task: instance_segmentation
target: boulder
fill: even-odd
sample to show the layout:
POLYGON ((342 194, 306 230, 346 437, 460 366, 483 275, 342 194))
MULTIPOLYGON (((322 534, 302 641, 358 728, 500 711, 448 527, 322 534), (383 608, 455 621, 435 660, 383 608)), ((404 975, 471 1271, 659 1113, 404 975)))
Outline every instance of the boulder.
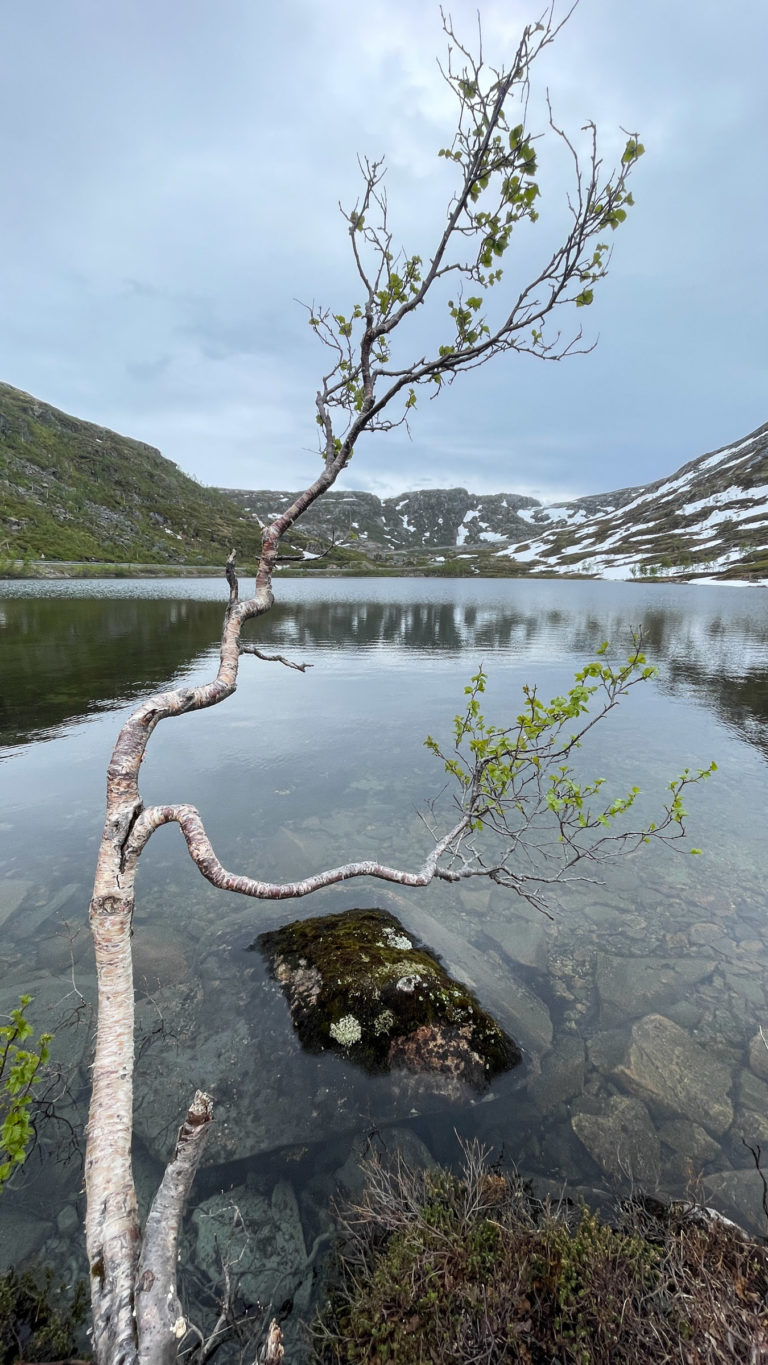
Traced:
POLYGON ((645 1105, 639 1100, 623 1096, 612 1096, 606 1101, 600 1114, 581 1113, 574 1115, 571 1121, 572 1128, 583 1145, 609 1179, 620 1182, 637 1181, 643 1186, 653 1188, 658 1181, 660 1157, 659 1140, 645 1105))
POLYGON ((581 1093, 584 1086, 585 1062, 585 1046, 582 1039, 573 1035, 566 1035, 558 1040, 554 1048, 543 1058, 540 1071, 529 1079, 527 1090, 539 1110, 543 1113, 547 1113, 563 1102, 581 1093))
POLYGON ((733 1107, 728 1096, 732 1080, 730 1068, 707 1047, 695 1041, 680 1027, 660 1014, 650 1014, 633 1025, 624 1062, 613 1071, 632 1093, 652 1104, 669 1117, 687 1117, 715 1136, 722 1134, 733 1122, 733 1107))
POLYGON ((749 1043, 749 1067, 757 1076, 764 1080, 768 1080, 768 1033, 758 1032, 751 1039, 749 1043))
POLYGON ((683 1119, 663 1121, 658 1130, 660 1139, 682 1158, 686 1158, 697 1167, 714 1159, 720 1151, 719 1145, 699 1125, 683 1119))
POLYGON ((304 1048, 311 1052, 336 1051, 371 1073, 403 1071, 427 1080, 429 1089, 451 1098, 463 1098, 467 1089, 484 1090, 492 1076, 517 1064, 521 1058, 517 1047, 466 988, 448 976, 436 958, 413 938, 393 915, 381 910, 352 910, 329 916, 298 921, 258 938, 256 945, 266 957, 287 998, 294 1027, 304 1048))
POLYGON ((751 1070, 739 1069, 734 1090, 736 1102, 736 1115, 732 1134, 752 1146, 759 1144, 764 1150, 768 1139, 768 1084, 756 1077, 751 1070))
POLYGON ((510 976, 506 989, 506 1002, 505 1019, 509 1020, 521 1045, 536 1057, 544 1053, 551 1047, 553 1038, 553 1024, 548 1006, 530 986, 518 978, 510 976))
POLYGON ((643 1015, 683 998, 691 986, 701 981, 711 973, 715 964, 710 958, 677 957, 667 960, 658 956, 623 956, 602 951, 597 954, 596 979, 602 1006, 610 1005, 617 1009, 621 1018, 634 1015, 643 1015))
POLYGON ((376 1160, 391 1166, 401 1162, 411 1171, 426 1170, 436 1165, 435 1159, 423 1141, 410 1129, 402 1127, 380 1129, 373 1142, 369 1134, 360 1134, 353 1139, 346 1160, 335 1172, 334 1181, 337 1191, 347 1198, 357 1200, 362 1196, 366 1183, 366 1173, 371 1161, 376 1160))
POLYGON ((24 1015, 32 1026, 34 1042, 42 1032, 53 1035, 50 1048, 51 1062, 61 1068, 62 1073, 69 1083, 73 1083, 75 1069, 82 1066, 84 1073, 91 1059, 94 1009, 96 997, 96 980, 94 975, 77 975, 77 989, 73 988, 71 976, 56 979, 47 972, 28 972, 23 985, 4 985, 0 992, 0 1018, 9 1015, 12 1009, 17 1008, 22 994, 32 997, 24 1015))
POLYGON ((25 899, 33 883, 16 879, 0 878, 0 927, 8 921, 25 899))
POLYGON ((223 1288, 222 1263, 228 1265, 236 1298, 257 1311, 268 1315, 298 1295, 306 1300, 309 1294, 301 1294, 304 1279, 311 1276, 298 1207, 293 1187, 287 1181, 281 1181, 273 1188, 270 1199, 243 1185, 208 1199, 192 1210, 190 1230, 184 1238, 183 1259, 193 1264, 206 1284, 223 1288))
POLYGON ((687 1119, 665 1120, 657 1130, 663 1146, 662 1165, 662 1178, 667 1187, 684 1190, 696 1184, 705 1166, 711 1166, 721 1155, 720 1146, 703 1128, 687 1119))
POLYGON ((406 915, 420 941, 429 943, 431 951, 438 956, 446 971, 457 977, 475 993, 500 1026, 512 1035, 520 1045, 536 1055, 551 1046, 552 1026, 547 1006, 510 968, 508 955, 497 956, 489 944, 488 935, 482 935, 482 949, 467 941, 466 934, 459 935, 421 906, 413 906, 401 896, 388 891, 386 895, 388 903, 406 915))
MULTIPOLYGON (((134 1124, 152 1159, 166 1163, 189 1101, 199 1086, 215 1096, 215 1121, 201 1161, 208 1166, 282 1149, 308 1148, 335 1135, 350 1135, 372 1124, 393 1123, 412 1114, 454 1109, 457 1096, 474 1099, 496 1069, 520 1056, 509 1038, 486 1016, 466 990, 443 975, 440 979, 454 1018, 445 1006, 443 1041, 453 1040, 453 1050, 429 1046, 435 1040, 422 1037, 409 1045, 412 1052, 423 1043, 420 1056, 407 1056, 408 1048, 396 1041, 408 1037, 408 1030, 392 1031, 383 1002, 372 1016, 380 1031, 365 1025, 379 1049, 373 1075, 355 1058, 356 1022, 363 1038, 362 1001, 337 1002, 335 1013, 316 1026, 314 1051, 305 1047, 287 1006, 283 990, 261 953, 250 951, 240 934, 219 934, 198 964, 194 981, 167 985, 137 1002, 137 1056, 134 1124), (409 1065, 426 1065, 429 1050, 434 1070, 409 1070, 409 1065)), ((424 1025, 424 1010, 432 1016, 428 1026, 440 1027, 441 1012, 424 985, 411 978, 442 970, 394 921, 393 957, 408 964, 394 981, 413 1034, 424 1025)), ((285 978, 295 980, 296 1010, 311 1012, 321 993, 312 968, 299 968, 285 978)))
POLYGON ((738 1224, 749 1232, 764 1237, 766 1233, 766 1217, 763 1204, 764 1194, 764 1184, 760 1173, 753 1167, 745 1169, 721 1171, 705 1178, 703 1183, 707 1198, 712 1200, 717 1208, 735 1220, 738 1224))
POLYGON ((6 1200, 3 1208, 2 1221, 3 1238, 0 1242, 0 1274, 11 1268, 23 1266, 25 1262, 33 1259, 53 1230, 51 1223, 30 1215, 28 1211, 9 1207, 6 1200))
MULTIPOLYGON (((542 969, 546 967, 548 942, 553 933, 551 922, 542 914, 527 907, 513 908, 506 902, 497 917, 483 922, 483 929, 486 936, 495 941, 512 960, 530 968, 542 969)), ((495 895, 491 902, 492 910, 496 908, 495 895)))

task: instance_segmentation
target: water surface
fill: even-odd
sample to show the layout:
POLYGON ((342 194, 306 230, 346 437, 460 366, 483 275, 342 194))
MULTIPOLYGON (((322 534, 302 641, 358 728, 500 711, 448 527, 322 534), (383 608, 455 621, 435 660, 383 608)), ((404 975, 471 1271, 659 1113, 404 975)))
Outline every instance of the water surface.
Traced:
MULTIPOLYGON (((224 866, 272 880, 293 878, 355 857, 418 866, 430 844, 422 818, 445 783, 439 763, 422 747, 427 732, 446 739, 469 677, 481 661, 490 678, 485 711, 496 719, 516 714, 524 681, 553 696, 605 639, 626 653, 630 627, 641 628, 659 677, 636 690, 585 743, 579 767, 619 792, 637 782, 650 819, 677 773, 718 761, 718 774, 690 797, 690 827, 700 858, 652 846, 591 882, 558 891, 548 920, 502 889, 477 885, 406 892, 362 882, 331 888, 300 904, 253 904, 210 888, 191 863, 176 829, 160 831, 141 862, 135 942, 141 1043, 137 1121, 142 1198, 147 1196, 190 1090, 215 1075, 221 1129, 198 1195, 247 1178, 263 1199, 290 1188, 299 1202, 305 1240, 323 1226, 323 1204, 355 1136, 392 1123, 416 1136, 440 1159, 454 1159, 457 1132, 482 1137, 536 1179, 602 1190, 637 1176, 673 1195, 692 1187, 745 1222, 758 1219, 761 1189, 742 1139, 768 1141, 768 1085, 749 1065, 748 1041, 768 1022, 765 807, 768 734, 768 594, 756 589, 658 584, 391 580, 281 581, 275 611, 247 628, 262 647, 313 665, 305 674, 245 658, 237 695, 222 706, 162 724, 151 743, 141 779, 145 802, 188 801, 198 806, 224 866), (486 1007, 500 1011, 527 1051, 525 1072, 501 1080, 483 1103, 434 1117, 351 1073, 338 1058, 301 1057, 283 1004, 248 945, 260 931, 301 916, 358 905, 384 905, 474 984, 486 1007), (638 1088, 627 1058, 634 1031, 659 1016, 702 1048, 734 1119, 725 1125, 689 1096, 680 1110, 638 1088)), ((122 714, 145 693, 170 684, 203 682, 214 670, 224 594, 217 581, 6 583, 0 593, 0 1008, 28 989, 42 1008, 66 1002, 74 1023, 56 1040, 69 1077, 75 1125, 87 1082, 88 1027, 76 1027, 93 995, 93 966, 84 922, 102 814, 105 769, 122 714)), ((77 1201, 79 1174, 34 1161, 3 1209, 14 1246, 22 1214, 30 1249, 64 1255, 52 1210, 77 1201)), ((46 1141, 58 1155, 66 1148, 62 1125, 46 1141)))

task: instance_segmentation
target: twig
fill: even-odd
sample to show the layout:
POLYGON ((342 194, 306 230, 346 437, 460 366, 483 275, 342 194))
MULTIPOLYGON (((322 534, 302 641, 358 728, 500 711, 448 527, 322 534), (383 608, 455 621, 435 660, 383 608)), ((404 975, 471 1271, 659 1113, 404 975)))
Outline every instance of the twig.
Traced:
POLYGON ((314 666, 308 663, 298 663, 291 661, 280 655, 269 655, 259 650, 254 644, 240 641, 239 646, 239 650, 241 654, 247 654, 255 656, 263 661, 272 662, 278 662, 292 669, 303 672, 314 666))

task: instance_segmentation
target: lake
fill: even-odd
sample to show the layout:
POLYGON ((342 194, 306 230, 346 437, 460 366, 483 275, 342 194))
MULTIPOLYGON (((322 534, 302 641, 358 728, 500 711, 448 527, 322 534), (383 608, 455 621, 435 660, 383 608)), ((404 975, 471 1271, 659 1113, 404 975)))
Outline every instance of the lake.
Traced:
MULTIPOLYGON (((339 1184, 355 1185, 355 1155, 371 1144, 401 1141, 415 1157, 455 1161, 458 1137, 476 1136, 548 1191, 568 1185, 592 1197, 639 1182, 672 1195, 693 1193, 760 1232, 762 1188, 748 1145, 768 1142, 768 1007, 768 842, 765 836, 768 739, 768 593, 753 588, 569 581, 322 580, 279 580, 275 610, 248 630, 262 647, 313 665, 305 674, 245 657, 237 695, 219 707, 163 723, 153 738, 142 771, 143 800, 196 804, 223 866, 269 880, 291 879, 351 859, 370 858, 415 869, 431 844, 422 816, 445 785, 441 764, 422 745, 428 733, 447 740, 467 682, 481 661, 490 678, 483 711, 498 721, 518 714, 522 684, 535 682, 545 698, 561 692, 604 639, 626 655, 631 627, 641 627, 658 678, 639 686, 585 741, 578 768, 618 794, 638 784, 642 811, 652 819, 673 776, 717 761, 718 773, 689 794, 689 834, 701 857, 653 845, 603 871, 599 882, 557 888, 547 918, 504 889, 477 883, 409 890, 362 880, 325 890, 299 903, 257 903, 216 891, 199 876, 175 827, 158 832, 141 861, 135 939, 138 1033, 137 1180, 145 1206, 195 1085, 214 1089, 218 1120, 185 1237, 185 1253, 201 1271, 211 1267, 204 1215, 221 1219, 220 1191, 234 1191, 243 1218, 261 1226, 243 1292, 262 1299, 284 1295, 306 1312, 317 1251, 329 1232, 328 1199, 339 1184), (257 934, 298 917, 381 905, 438 954, 523 1046, 524 1066, 498 1079, 480 1102, 435 1110, 332 1056, 301 1053, 284 1002, 252 944, 257 934)), ((59 1066, 37 1152, 3 1196, 0 1241, 4 1264, 36 1252, 75 1274, 75 1232, 82 1210, 77 1142, 86 1097, 94 979, 86 909, 103 814, 104 772, 121 718, 139 698, 169 683, 200 683, 214 673, 224 596, 220 582, 113 581, 0 583, 0 1011, 7 1013, 23 990, 35 997, 29 1013, 39 1028, 57 1022, 53 1054, 59 1066)))

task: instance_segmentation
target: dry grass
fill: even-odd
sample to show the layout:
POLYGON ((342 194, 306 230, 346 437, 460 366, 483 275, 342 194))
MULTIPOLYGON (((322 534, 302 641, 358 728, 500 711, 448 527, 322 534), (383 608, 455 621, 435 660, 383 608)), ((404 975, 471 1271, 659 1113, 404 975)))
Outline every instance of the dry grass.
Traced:
POLYGON ((525 1365, 641 1365, 645 1362, 675 1362, 681 1365, 721 1365, 725 1362, 768 1363, 768 1254, 732 1225, 698 1208, 636 1199, 621 1207, 610 1225, 585 1208, 539 1202, 522 1183, 490 1169, 480 1146, 469 1144, 460 1177, 441 1170, 414 1172, 402 1165, 369 1164, 364 1198, 340 1213, 342 1240, 335 1293, 313 1332, 316 1357, 327 1365, 427 1365, 432 1363, 521 1362, 525 1365))

